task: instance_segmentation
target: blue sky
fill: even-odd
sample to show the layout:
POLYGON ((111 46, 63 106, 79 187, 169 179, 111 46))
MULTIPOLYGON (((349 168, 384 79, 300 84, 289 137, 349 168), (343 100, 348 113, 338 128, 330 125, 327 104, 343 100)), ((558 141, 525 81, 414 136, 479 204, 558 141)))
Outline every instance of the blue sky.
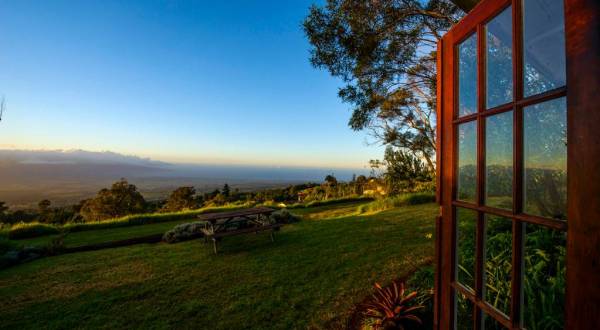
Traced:
POLYGON ((370 159, 381 157, 383 148, 366 144, 367 135, 348 129, 349 107, 337 98, 337 90, 341 83, 326 72, 314 69, 309 62, 309 45, 300 26, 312 1, 81 1, 43 1, 13 0, 0 2, 0 65, 1 71, 0 94, 5 96, 8 109, 0 125, 0 148, 21 149, 82 149, 94 151, 107 150, 175 162, 252 164, 363 168, 370 159))

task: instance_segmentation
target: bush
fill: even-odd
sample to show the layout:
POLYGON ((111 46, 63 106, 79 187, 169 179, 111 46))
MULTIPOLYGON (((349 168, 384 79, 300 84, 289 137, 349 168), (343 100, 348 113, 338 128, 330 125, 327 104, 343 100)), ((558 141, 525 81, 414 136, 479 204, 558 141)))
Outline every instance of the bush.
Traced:
POLYGON ((365 201, 373 201, 375 198, 364 196, 352 196, 354 197, 349 197, 319 201, 313 201, 306 203, 298 203, 286 207, 289 209, 315 207, 331 205, 354 202, 365 201))
POLYGON ((103 229, 116 228, 140 225, 176 221, 192 218, 198 215, 211 212, 219 212, 239 209, 252 206, 251 204, 235 204, 221 207, 214 207, 204 208, 196 210, 166 213, 156 213, 131 215, 110 220, 82 223, 73 223, 62 226, 43 224, 37 222, 27 223, 21 223, 14 225, 8 229, 0 231, 0 237, 5 236, 10 239, 24 239, 61 233, 76 232, 103 229))
POLYGON ((123 227, 158 223, 176 221, 188 219, 204 213, 228 211, 238 209, 249 206, 250 205, 239 206, 241 205, 233 205, 235 206, 214 207, 204 208, 196 210, 164 213, 155 213, 131 215, 120 218, 109 220, 94 222, 72 224, 68 224, 64 226, 65 231, 73 232, 102 229, 123 227))
POLYGON ((410 193, 376 200, 370 204, 360 205, 357 209, 358 213, 362 213, 382 211, 398 207, 409 205, 415 205, 428 203, 435 202, 435 195, 432 193, 410 193))
POLYGON ((195 238, 203 236, 200 230, 205 226, 205 222, 194 222, 190 223, 181 224, 176 226, 172 229, 166 232, 163 236, 163 241, 170 243, 174 243, 195 238))
POLYGON ((2 237, 0 237, 0 255, 1 255, 9 251, 17 249, 18 245, 14 242, 2 237))
POLYGON ((270 217, 270 220, 274 223, 288 224, 298 222, 300 221, 300 217, 296 216, 291 213, 286 209, 282 209, 280 210, 272 213, 270 217))
POLYGON ((431 203, 435 202, 435 194, 431 193, 413 193, 415 194, 410 194, 406 195, 405 203, 407 203, 404 205, 415 205, 422 204, 431 203))
POLYGON ((8 232, 8 239, 24 239, 31 238, 48 235, 57 234, 61 231, 58 228, 52 225, 43 224, 39 223, 21 223, 11 227, 11 228, 8 232))

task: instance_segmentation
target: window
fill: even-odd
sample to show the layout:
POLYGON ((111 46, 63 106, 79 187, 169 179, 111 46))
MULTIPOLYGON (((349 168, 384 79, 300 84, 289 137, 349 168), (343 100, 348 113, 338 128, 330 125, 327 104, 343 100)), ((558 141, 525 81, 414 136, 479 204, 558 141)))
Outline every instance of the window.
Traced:
POLYGON ((486 15, 453 37, 455 100, 453 107, 451 129, 455 159, 452 163, 453 186, 450 193, 452 212, 452 275, 449 280, 453 325, 458 329, 535 329, 539 324, 544 329, 561 329, 564 323, 565 262, 567 217, 567 117, 564 21, 561 0, 515 0, 487 2, 486 15))

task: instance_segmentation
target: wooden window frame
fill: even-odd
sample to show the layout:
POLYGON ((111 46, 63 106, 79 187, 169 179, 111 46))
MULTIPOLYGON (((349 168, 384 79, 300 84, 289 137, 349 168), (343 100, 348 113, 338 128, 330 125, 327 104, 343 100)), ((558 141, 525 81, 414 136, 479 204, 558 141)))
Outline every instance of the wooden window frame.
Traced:
POLYGON ((583 329, 592 324, 600 324, 600 266, 600 106, 600 3, 596 0, 565 0, 565 38, 568 85, 523 99, 522 26, 522 0, 483 0, 442 38, 438 45, 437 112, 437 199, 440 206, 440 215, 436 220, 436 261, 434 329, 452 329, 454 325, 454 292, 460 292, 473 302, 475 330, 482 327, 482 311, 509 329, 520 329, 522 255, 524 224, 531 223, 567 232, 567 244, 565 314, 565 329, 583 329), (567 104, 567 207, 568 221, 550 219, 523 213, 522 197, 523 147, 523 107, 566 96, 567 104), (511 219, 513 240, 512 252, 513 270, 511 276, 511 306, 508 318, 483 301, 482 295, 483 277, 480 273, 483 269, 484 214, 496 215, 511 219), (513 210, 498 209, 484 205, 485 153, 485 117, 513 110, 513 210), (485 23, 512 4, 513 102, 485 110, 485 23), (455 248, 456 206, 477 211, 476 264, 475 293, 455 281, 455 248), (476 120, 477 124, 477 177, 476 204, 456 200, 457 158, 457 128, 459 124, 476 120), (457 45, 472 34, 477 33, 477 113, 457 118, 458 84, 457 45))

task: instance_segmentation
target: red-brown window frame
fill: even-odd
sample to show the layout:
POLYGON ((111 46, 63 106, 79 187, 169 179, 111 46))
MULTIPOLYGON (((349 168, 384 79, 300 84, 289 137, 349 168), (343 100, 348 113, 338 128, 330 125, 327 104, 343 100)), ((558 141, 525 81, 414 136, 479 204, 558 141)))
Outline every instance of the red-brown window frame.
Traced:
MULTIPOLYGON (((566 231, 568 226, 567 249, 567 288, 565 306, 565 328, 570 329, 581 329, 600 322, 600 272, 600 106, 600 58, 600 2, 593 0, 565 0, 565 36, 567 60, 567 86, 523 99, 522 80, 522 22, 517 18, 521 17, 521 0, 484 0, 445 35, 438 45, 437 136, 437 164, 438 202, 441 206, 441 214, 436 223, 436 258, 437 262, 434 325, 436 329, 452 329, 454 314, 453 290, 458 290, 478 302, 477 306, 509 328, 518 330, 517 318, 507 319, 454 282, 455 207, 464 207, 478 211, 477 227, 483 226, 483 212, 513 219, 513 251, 512 298, 514 302, 520 295, 521 254, 517 247, 522 246, 523 223, 533 223, 566 231), (522 214, 522 188, 520 184, 522 173, 522 110, 524 106, 566 96, 567 100, 567 129, 568 133, 567 160, 568 222, 522 214), (485 150, 482 143, 478 143, 477 168, 477 204, 456 201, 456 128, 459 123, 477 120, 478 142, 483 141, 484 117, 513 110, 514 130, 513 211, 508 211, 484 206, 483 199, 485 150), (488 110, 483 109, 485 93, 484 60, 485 53, 484 24, 509 5, 513 7, 513 98, 517 101, 488 110), (473 32, 477 33, 478 53, 478 112, 458 119, 455 113, 457 99, 456 46, 473 32), (582 162, 582 155, 588 158, 582 162)), ((478 253, 482 252, 483 230, 479 227, 476 243, 478 253)), ((511 305, 511 315, 519 315, 520 303, 511 305)), ((475 312, 474 317, 479 328, 481 313, 475 312)), ((481 288, 481 276, 477 275, 476 287, 481 288)), ((478 263, 477 270, 483 269, 478 263)))

